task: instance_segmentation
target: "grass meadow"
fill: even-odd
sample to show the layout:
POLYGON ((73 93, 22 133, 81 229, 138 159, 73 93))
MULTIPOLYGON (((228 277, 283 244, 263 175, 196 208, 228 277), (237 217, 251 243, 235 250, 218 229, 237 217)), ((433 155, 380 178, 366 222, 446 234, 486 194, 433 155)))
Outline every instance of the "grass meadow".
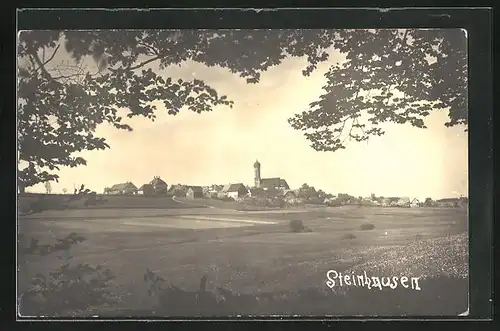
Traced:
POLYGON ((467 309, 468 281, 468 256, 467 217, 465 209, 385 208, 351 206, 251 211, 234 210, 233 206, 202 199, 198 206, 193 202, 176 202, 169 199, 126 197, 110 197, 109 201, 99 207, 46 211, 19 217, 18 276, 18 291, 21 296, 20 315, 69 316, 217 316, 240 315, 321 315, 342 316, 457 315, 467 309), (367 273, 373 276, 397 276, 420 277, 420 291, 403 288, 368 289, 364 287, 336 287, 332 290, 326 286, 326 272, 331 269, 345 273, 367 273), (310 231, 295 233, 290 230, 290 221, 300 220, 310 231), (62 249, 48 253, 33 252, 33 239, 37 247, 54 245, 62 249), (65 247, 61 238, 77 235, 81 240, 65 247))

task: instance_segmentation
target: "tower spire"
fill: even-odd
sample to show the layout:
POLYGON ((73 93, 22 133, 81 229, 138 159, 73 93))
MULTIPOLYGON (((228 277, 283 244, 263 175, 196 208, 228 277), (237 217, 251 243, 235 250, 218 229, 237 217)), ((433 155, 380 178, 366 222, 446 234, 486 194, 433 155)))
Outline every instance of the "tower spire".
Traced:
POLYGON ((256 188, 258 188, 260 187, 261 179, 260 169, 261 165, 257 159, 256 158, 256 162, 254 164, 254 183, 256 188))

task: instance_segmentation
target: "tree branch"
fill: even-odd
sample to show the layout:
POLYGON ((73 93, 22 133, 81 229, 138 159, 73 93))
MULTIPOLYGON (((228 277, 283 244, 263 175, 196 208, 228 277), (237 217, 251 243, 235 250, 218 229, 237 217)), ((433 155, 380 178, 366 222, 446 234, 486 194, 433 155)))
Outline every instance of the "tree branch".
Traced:
POLYGON ((155 48, 153 46, 142 43, 138 43, 138 45, 142 46, 148 49, 155 55, 160 56, 160 52, 155 48))
POLYGON ((157 56, 153 58, 152 58, 141 63, 135 66, 127 68, 129 69, 127 70, 134 70, 144 66, 145 65, 149 63, 153 62, 162 58, 161 56, 157 56))
MULTIPOLYGON (((334 138, 336 139, 340 139, 344 130, 346 123, 350 118, 351 120, 351 116, 348 116, 347 118, 343 120, 342 127, 341 125, 340 131, 334 138)), ((341 144, 342 146, 343 144, 344 143, 346 139, 344 138, 341 144)))
POLYGON ((78 64, 80 65, 63 66, 61 65, 53 70, 58 72, 59 76, 57 76, 53 77, 54 80, 63 79, 71 79, 77 77, 83 77, 86 75, 85 70, 83 67, 83 63, 78 64), (63 70, 71 70, 73 73, 64 74, 63 70), (61 67, 67 67, 63 69, 61 67))
POLYGON ((360 128, 364 136, 366 136, 366 133, 364 129, 363 130, 363 125, 358 123, 360 122, 359 121, 357 117, 355 120, 355 124, 359 126, 357 127, 360 128))
MULTIPOLYGON (((35 61, 38 66, 38 67, 33 74, 34 74, 39 70, 43 71, 42 72, 42 76, 47 79, 50 80, 57 82, 58 81, 55 81, 51 75, 46 69, 44 65, 38 56, 35 51, 32 51, 30 55, 31 55, 31 58, 35 61)), ((55 54, 54 52, 53 56, 55 54)))
MULTIPOLYGON (((341 145, 344 145, 344 143, 349 137, 349 141, 351 140, 352 136, 351 134, 353 129, 354 122, 356 119, 354 118, 351 124, 351 127, 350 127, 348 135, 342 140, 341 145)), ((349 119, 353 118, 350 116, 346 121, 349 119)))
POLYGON ((34 75, 37 71, 36 65, 34 60, 31 54, 30 53, 27 57, 31 65, 32 70, 29 71, 33 71, 30 76, 30 77, 34 75))
MULTIPOLYGON (((138 64, 138 65, 130 67, 130 66, 124 69, 126 70, 134 70, 142 67, 150 63, 160 59, 163 57, 161 56, 157 56, 155 57, 150 59, 138 64)), ((110 71, 115 72, 119 69, 113 69, 109 68, 110 71)))
MULTIPOLYGON (((49 59, 42 64, 45 65, 51 61, 54 57, 60 46, 60 44, 58 44, 53 53, 49 59)), ((44 49, 45 51, 45 48, 44 49)))
POLYGON ((405 30, 402 40, 402 45, 403 47, 406 46, 406 41, 409 29, 405 29, 405 30))
POLYGON ((85 75, 82 73, 78 73, 76 74, 64 75, 53 77, 52 79, 56 80, 59 79, 68 79, 80 76, 81 76, 85 75))

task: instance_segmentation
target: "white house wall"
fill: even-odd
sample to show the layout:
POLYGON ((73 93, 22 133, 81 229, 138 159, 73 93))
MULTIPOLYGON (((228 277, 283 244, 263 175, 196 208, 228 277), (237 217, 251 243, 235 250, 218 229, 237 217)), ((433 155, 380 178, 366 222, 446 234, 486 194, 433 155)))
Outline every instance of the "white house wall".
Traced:
POLYGON ((238 192, 228 192, 227 195, 229 197, 234 198, 232 199, 237 199, 239 196, 238 192))

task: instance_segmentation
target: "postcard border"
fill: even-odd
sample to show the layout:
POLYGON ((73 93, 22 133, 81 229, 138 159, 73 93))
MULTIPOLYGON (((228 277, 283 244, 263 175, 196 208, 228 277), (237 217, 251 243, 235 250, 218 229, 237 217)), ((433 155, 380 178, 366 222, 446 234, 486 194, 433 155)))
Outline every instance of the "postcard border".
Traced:
MULTIPOLYGON (((463 28, 467 30, 469 43, 469 201, 470 279, 470 318, 483 319, 491 318, 492 306, 492 256, 493 185, 492 102, 492 77, 491 10, 487 8, 456 8, 396 9, 383 11, 378 9, 332 9, 321 9, 239 10, 177 9, 150 11, 84 10, 23 10, 18 12, 17 29, 97 29, 204 28, 379 28, 413 27, 432 28, 463 28)), ((15 149, 15 99, 14 104, 2 112, 2 161, 4 181, 12 184, 10 191, 5 185, 2 194, 4 205, 16 218, 15 207, 16 191, 11 189, 16 187, 15 169, 10 162, 16 166, 15 149)), ((5 231, 8 240, 12 239, 12 235, 5 231)), ((17 232, 14 226, 12 234, 17 232)), ((16 91, 10 90, 14 96, 16 91)), ((15 301, 10 299, 10 305, 15 301)), ((15 60, 11 64, 15 67, 15 60)), ((340 320, 351 319, 346 317, 340 320)))

